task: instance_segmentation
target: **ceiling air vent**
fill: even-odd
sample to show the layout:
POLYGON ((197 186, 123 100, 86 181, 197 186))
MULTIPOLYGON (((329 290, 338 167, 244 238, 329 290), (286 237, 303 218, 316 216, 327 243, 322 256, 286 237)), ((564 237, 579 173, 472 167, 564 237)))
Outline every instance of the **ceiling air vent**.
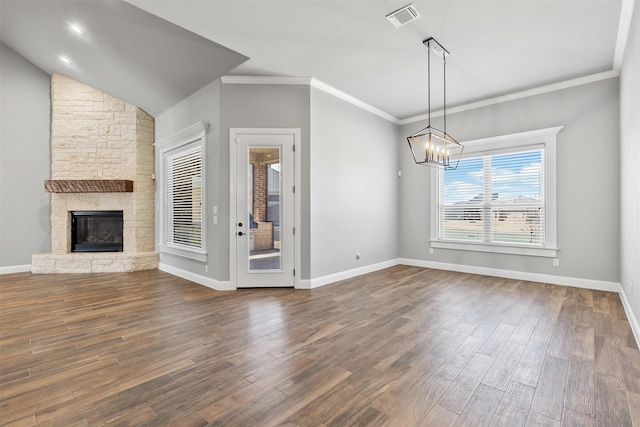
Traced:
POLYGON ((397 28, 406 24, 422 16, 420 14, 412 3, 406 6, 386 16, 387 19, 397 28))

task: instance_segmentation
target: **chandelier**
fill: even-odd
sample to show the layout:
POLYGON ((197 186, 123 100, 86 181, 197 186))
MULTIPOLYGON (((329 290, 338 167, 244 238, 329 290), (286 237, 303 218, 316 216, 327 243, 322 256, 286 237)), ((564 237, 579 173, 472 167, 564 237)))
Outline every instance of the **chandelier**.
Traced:
POLYGON ((451 136, 447 133, 446 120, 446 58, 449 54, 444 47, 433 38, 429 38, 422 43, 428 47, 428 68, 427 72, 428 82, 428 115, 427 126, 408 137, 407 140, 416 164, 447 169, 456 169, 459 163, 464 147, 451 136), (443 65, 443 126, 442 130, 435 128, 431 123, 431 57, 432 53, 441 58, 443 65))

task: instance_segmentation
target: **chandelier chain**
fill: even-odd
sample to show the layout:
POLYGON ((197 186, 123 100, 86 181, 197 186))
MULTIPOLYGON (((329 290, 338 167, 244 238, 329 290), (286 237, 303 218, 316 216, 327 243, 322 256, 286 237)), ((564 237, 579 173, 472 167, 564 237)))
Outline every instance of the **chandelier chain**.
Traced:
POLYGON ((443 73, 444 71, 443 80, 443 122, 444 120, 443 128, 445 136, 446 136, 447 127, 446 124, 447 124, 446 107, 447 106, 446 99, 446 55, 443 51, 443 73))
POLYGON ((428 59, 428 112, 428 125, 431 126, 431 78, 430 74, 431 68, 431 59, 430 61, 431 55, 430 43, 429 41, 427 45, 428 51, 427 57, 428 59))

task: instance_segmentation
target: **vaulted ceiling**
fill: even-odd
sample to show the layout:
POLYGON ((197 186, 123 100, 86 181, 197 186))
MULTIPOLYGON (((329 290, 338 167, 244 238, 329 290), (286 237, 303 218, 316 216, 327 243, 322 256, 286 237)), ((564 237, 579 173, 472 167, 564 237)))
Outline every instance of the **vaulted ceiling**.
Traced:
MULTIPOLYGON (((139 105, 154 116, 223 74, 312 77, 402 120, 425 112, 427 89, 427 50, 421 41, 433 36, 451 53, 447 61, 447 100, 450 107, 589 76, 615 75, 619 68, 633 3, 625 0, 463 0, 430 0, 413 2, 421 17, 397 29, 387 21, 386 15, 408 4, 408 0, 362 0, 344 1, 322 0, 230 0, 163 0, 35 1, 1 0, 1 41, 47 72, 57 71, 121 97, 140 99, 139 105), (68 30, 70 22, 82 25, 85 32, 84 40, 68 30), (69 55, 71 66, 60 62, 59 55, 69 55)), ((442 100, 434 96, 433 107, 438 109, 442 100)))
POLYGON ((0 0, 0 41, 49 74, 56 72, 67 76, 139 106, 152 115, 156 116, 212 81, 227 73, 246 60, 245 56, 122 1, 98 0, 82 1, 0 0), (67 58, 68 62, 62 62, 61 57, 67 58))

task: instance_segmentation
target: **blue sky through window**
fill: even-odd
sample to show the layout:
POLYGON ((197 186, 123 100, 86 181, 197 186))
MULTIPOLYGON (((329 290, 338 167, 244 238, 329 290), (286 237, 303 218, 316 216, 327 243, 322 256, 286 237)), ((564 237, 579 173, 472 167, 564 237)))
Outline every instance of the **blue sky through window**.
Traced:
MULTIPOLYGON (((509 203, 540 201, 542 193, 541 189, 542 183, 541 171, 542 157, 542 150, 529 151, 492 156, 491 161, 492 167, 491 171, 492 193, 497 196, 498 201, 509 203)), ((444 194, 443 201, 445 205, 449 205, 465 203, 478 204, 482 202, 483 184, 483 157, 463 159, 456 170, 445 170, 443 174, 444 194)))

